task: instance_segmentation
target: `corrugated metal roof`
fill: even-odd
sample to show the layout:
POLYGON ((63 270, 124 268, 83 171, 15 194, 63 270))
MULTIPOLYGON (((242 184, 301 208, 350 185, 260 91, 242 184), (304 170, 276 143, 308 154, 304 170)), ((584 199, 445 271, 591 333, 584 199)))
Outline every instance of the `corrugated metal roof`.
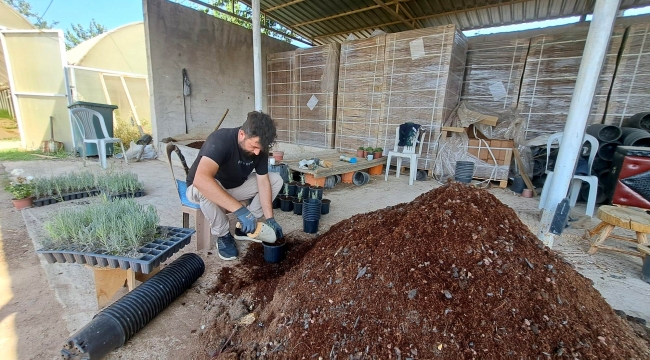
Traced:
MULTIPOLYGON (((584 15, 592 12, 595 0, 261 0, 261 9, 264 14, 317 44, 344 41, 350 33, 360 38, 368 37, 376 28, 389 33, 403 31, 415 28, 455 24, 462 30, 474 29, 566 17, 584 15)), ((621 10, 650 5, 650 0, 621 0, 621 10)), ((251 0, 239 0, 250 5, 251 0)))

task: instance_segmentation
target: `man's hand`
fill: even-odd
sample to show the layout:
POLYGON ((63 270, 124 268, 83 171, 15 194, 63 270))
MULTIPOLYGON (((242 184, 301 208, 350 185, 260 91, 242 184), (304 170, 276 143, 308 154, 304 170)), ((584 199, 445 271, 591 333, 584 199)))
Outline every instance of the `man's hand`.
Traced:
POLYGON ((266 224, 270 226, 275 231, 277 240, 278 239, 283 238, 283 231, 281 226, 276 222, 274 218, 269 218, 266 220, 266 224))
POLYGON ((241 224, 242 228, 241 230, 245 233, 251 233, 255 231, 257 226, 256 222, 256 218, 244 205, 236 211, 234 213, 237 218, 241 224))

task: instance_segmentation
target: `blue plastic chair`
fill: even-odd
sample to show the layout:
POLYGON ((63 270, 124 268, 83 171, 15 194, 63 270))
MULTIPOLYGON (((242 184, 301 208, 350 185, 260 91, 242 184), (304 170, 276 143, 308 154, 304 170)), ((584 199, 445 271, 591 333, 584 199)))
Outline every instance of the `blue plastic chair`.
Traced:
MULTIPOLYGON (((192 214, 195 218, 195 225, 197 245, 197 250, 211 249, 211 231, 210 224, 205 217, 200 208, 200 205, 189 200, 186 195, 187 187, 186 182, 175 178, 174 171, 171 159, 171 152, 176 150, 179 155, 181 150, 174 144, 168 144, 166 149, 168 161, 173 179, 181 202, 181 206, 184 228, 189 228, 189 218, 192 214)), ((187 176, 188 168, 181 153, 181 162, 187 176)))

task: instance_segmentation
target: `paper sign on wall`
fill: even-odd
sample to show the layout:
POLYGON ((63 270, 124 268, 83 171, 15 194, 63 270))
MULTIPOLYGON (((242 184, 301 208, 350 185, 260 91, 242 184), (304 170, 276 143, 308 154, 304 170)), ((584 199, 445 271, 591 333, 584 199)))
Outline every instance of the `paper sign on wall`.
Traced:
POLYGON ((505 98, 507 94, 507 92, 502 82, 498 81, 493 83, 489 86, 489 89, 494 101, 498 101, 505 98))
POLYGON ((419 38, 414 40, 409 43, 410 47, 411 57, 412 61, 417 59, 425 56, 424 44, 422 38, 419 38))
POLYGON ((307 103, 307 107, 308 106, 310 110, 313 110, 317 104, 318 103, 318 99, 314 96, 316 95, 312 95, 312 96, 307 103))

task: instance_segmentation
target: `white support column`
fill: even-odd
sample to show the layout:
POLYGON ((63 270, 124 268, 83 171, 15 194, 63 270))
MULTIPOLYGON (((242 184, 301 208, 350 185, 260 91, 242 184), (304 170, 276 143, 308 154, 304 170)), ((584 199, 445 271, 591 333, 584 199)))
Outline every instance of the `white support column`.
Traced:
POLYGON ((555 165, 552 181, 549 185, 548 197, 543 210, 538 238, 551 248, 556 235, 550 233, 549 229, 557 206, 567 195, 575 169, 578 157, 581 149, 588 118, 602 66, 605 58, 616 16, 621 0, 596 0, 593 17, 590 25, 585 47, 564 130, 562 142, 555 165))
POLYGON ((252 3, 253 50, 254 64, 254 83, 255 105, 255 111, 262 111, 263 98, 262 85, 262 75, 261 42, 261 34, 260 11, 260 0, 253 0, 252 3))

